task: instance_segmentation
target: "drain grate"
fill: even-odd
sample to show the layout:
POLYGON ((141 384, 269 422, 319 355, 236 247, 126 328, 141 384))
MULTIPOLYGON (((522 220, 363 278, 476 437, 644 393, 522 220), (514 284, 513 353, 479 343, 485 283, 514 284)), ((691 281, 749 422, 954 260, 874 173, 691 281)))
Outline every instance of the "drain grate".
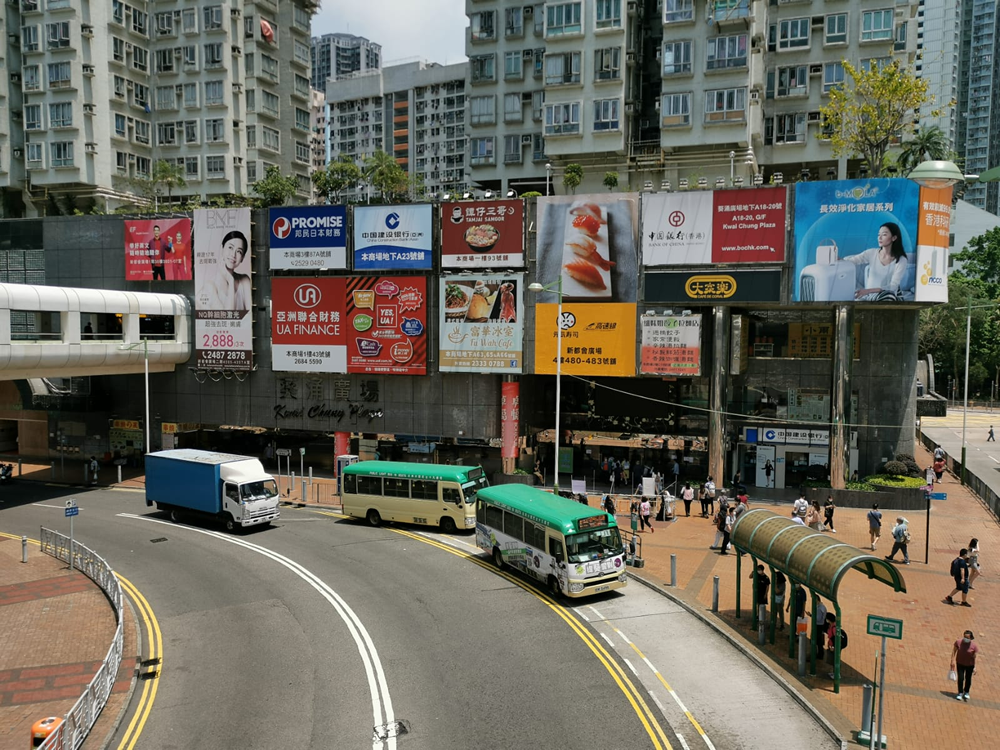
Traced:
POLYGON ((152 544, 153 543, 158 543, 167 541, 167 538, 163 537, 159 537, 161 538, 155 538, 150 540, 152 544))
POLYGON ((378 742, 387 740, 391 738, 397 738, 410 733, 410 727, 409 722, 402 720, 398 720, 382 725, 374 727, 374 734, 373 741, 378 742))

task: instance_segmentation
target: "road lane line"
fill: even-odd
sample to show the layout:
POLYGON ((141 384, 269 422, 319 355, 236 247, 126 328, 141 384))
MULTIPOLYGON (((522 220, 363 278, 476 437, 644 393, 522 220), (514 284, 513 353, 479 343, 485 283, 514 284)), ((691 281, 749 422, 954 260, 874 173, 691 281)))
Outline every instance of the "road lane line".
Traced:
POLYGON ((139 702, 119 745, 117 750, 132 750, 139 739, 146 722, 151 714, 158 688, 163 665, 162 633, 157 619, 148 601, 129 580, 116 573, 122 587, 135 604, 141 615, 145 625, 149 644, 148 649, 149 660, 157 664, 155 675, 144 680, 143 690, 139 702))
POLYGON ((601 636, 608 644, 612 649, 615 649, 614 644, 610 637, 609 637, 605 634, 602 632, 598 631, 601 636))
POLYGON ((580 608, 574 608, 574 610, 573 611, 586 621, 590 622, 589 618, 582 612, 580 608))
POLYGON ((623 660, 625 663, 637 678, 639 676, 637 671, 630 661, 627 658, 623 657, 623 660))
POLYGON ((588 608, 592 610, 599 620, 603 620, 605 619, 598 610, 591 605, 588 605, 588 608))

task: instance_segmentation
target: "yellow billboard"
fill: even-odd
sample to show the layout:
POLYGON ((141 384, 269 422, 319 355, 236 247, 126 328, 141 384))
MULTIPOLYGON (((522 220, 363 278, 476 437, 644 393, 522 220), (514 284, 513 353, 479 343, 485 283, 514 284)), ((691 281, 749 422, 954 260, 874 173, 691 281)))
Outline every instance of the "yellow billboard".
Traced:
POLYGON ((539 374, 556 374, 557 352, 562 356, 561 373, 594 376, 635 376, 637 305, 627 303, 602 303, 562 304, 562 318, 557 323, 558 305, 549 303, 535 305, 535 330, 534 373, 539 374))

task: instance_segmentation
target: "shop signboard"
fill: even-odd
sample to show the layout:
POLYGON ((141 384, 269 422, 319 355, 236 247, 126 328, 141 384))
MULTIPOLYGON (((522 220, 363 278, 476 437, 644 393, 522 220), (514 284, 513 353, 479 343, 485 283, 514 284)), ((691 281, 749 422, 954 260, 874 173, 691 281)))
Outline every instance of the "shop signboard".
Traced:
POLYGON ((501 382, 501 415, 502 437, 502 458, 517 458, 519 454, 519 413, 520 409, 519 398, 519 382, 501 382))
POLYGON ((430 270, 432 266, 432 206, 427 204, 414 205, 356 206, 353 213, 354 271, 405 270, 430 270))
POLYGON ((795 184, 795 246, 792 299, 797 302, 853 301, 884 304, 899 301, 914 301, 917 270, 917 237, 920 187, 911 180, 878 178, 866 180, 803 182, 795 184))
POLYGON ((920 221, 917 234, 918 247, 916 261, 916 290, 915 295, 918 302, 948 302, 947 269, 948 249, 950 245, 950 228, 952 188, 933 189, 920 187, 920 221))
POLYGON ((347 279, 345 317, 347 344, 347 373, 422 375, 426 374, 427 360, 427 288, 426 277, 419 276, 399 277, 351 277, 347 279))
POLYGON ((346 245, 347 233, 346 210, 345 206, 273 207, 269 211, 269 266, 271 270, 283 269, 300 271, 346 269, 346 245))
POLYGON ((150 220, 128 220, 124 222, 126 263, 126 281, 186 281, 192 279, 191 238, 191 221, 187 218, 163 218, 150 220))
POLYGON ((252 334, 252 297, 250 244, 251 230, 251 214, 248 208, 195 210, 194 215, 194 230, 195 333, 196 367, 216 370, 250 371, 253 365, 252 334))
POLYGON ((642 220, 642 261, 644 266, 685 265, 707 265, 711 263, 714 208, 712 191, 687 191, 672 193, 643 193, 642 220))
POLYGON ((343 323, 346 281, 343 277, 300 278, 283 277, 271 279, 272 298, 271 309, 272 370, 288 372, 347 373, 347 353, 346 334, 343 323))
POLYGON ((640 373, 673 376, 701 376, 701 348, 702 316, 697 314, 684 316, 645 314, 641 316, 641 341, 640 373))
POLYGON ((591 304, 563 303, 562 317, 557 322, 558 304, 538 304, 535 310, 535 374, 556 374, 557 356, 561 356, 561 373, 568 375, 606 376, 631 376, 635 374, 636 305, 623 303, 591 304))
POLYGON ((691 303, 730 304, 752 302, 781 302, 781 270, 762 270, 706 269, 699 272, 649 272, 645 273, 644 301, 651 304, 666 303, 691 303))
POLYGON ((441 268, 488 269, 510 267, 520 267, 524 265, 523 239, 524 219, 524 204, 521 199, 511 200, 481 201, 445 203, 441 207, 441 268))
POLYGON ((495 275, 445 276, 440 279, 440 301, 439 369, 443 372, 483 372, 501 374, 522 373, 523 351, 523 276, 519 274, 495 275))

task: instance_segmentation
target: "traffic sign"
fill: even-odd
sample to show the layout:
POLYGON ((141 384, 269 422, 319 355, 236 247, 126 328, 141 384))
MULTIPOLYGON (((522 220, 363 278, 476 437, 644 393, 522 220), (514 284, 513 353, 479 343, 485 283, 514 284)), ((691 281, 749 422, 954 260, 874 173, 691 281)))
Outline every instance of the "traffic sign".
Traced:
POLYGON ((65 509, 65 517, 70 517, 75 516, 79 514, 79 507, 75 506, 67 506, 65 509))
POLYGON ((903 620, 887 618, 869 614, 867 618, 867 634, 885 638, 902 639, 903 620))
POLYGON ((277 456, 286 456, 286 457, 291 455, 291 450, 286 448, 279 448, 275 450, 277 456))
POLYGON ((933 500, 947 500, 947 493, 941 492, 936 492, 934 493, 930 493, 930 498, 933 500))

